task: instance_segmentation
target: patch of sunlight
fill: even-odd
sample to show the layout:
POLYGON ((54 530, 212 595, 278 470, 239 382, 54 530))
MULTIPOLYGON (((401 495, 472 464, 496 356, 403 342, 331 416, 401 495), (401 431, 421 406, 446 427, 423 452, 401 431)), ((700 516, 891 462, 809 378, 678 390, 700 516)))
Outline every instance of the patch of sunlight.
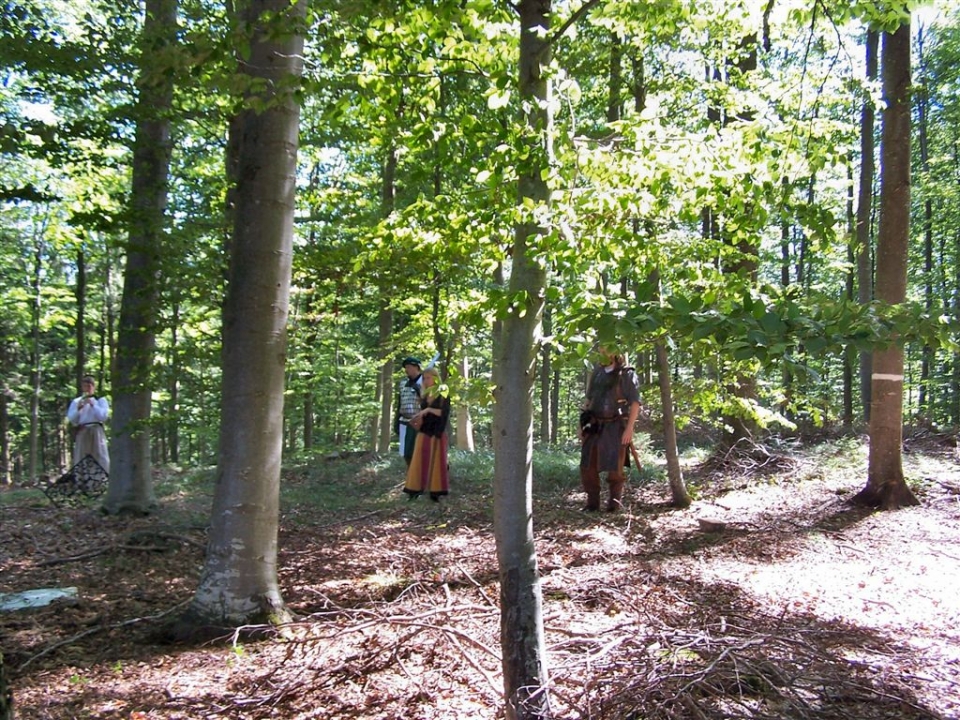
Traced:
POLYGON ((628 552, 630 547, 625 538, 617 531, 598 526, 590 529, 579 534, 579 541, 574 543, 574 547, 584 550, 607 553, 619 553, 628 552))
POLYGON ((960 595, 948 578, 960 577, 960 545, 955 524, 944 524, 942 516, 927 513, 921 508, 907 508, 897 512, 871 516, 843 533, 810 533, 789 556, 780 556, 767 562, 731 559, 718 559, 703 567, 712 579, 735 583, 752 596, 764 599, 797 614, 812 614, 828 620, 839 619, 874 628, 895 628, 910 632, 917 641, 943 627, 960 628, 960 595))
POLYGON ((409 578, 391 573, 383 573, 377 572, 362 578, 361 583, 375 590, 384 590, 395 587, 403 587, 409 584, 409 578))

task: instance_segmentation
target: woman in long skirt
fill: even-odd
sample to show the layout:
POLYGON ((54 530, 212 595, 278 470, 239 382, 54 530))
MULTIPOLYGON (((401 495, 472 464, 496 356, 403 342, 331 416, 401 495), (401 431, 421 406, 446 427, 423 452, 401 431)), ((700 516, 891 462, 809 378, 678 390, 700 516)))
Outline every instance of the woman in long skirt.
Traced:
POLYGON ((437 368, 429 368, 423 372, 421 410, 409 421, 418 431, 412 457, 407 473, 404 491, 412 501, 426 492, 434 502, 439 502, 439 497, 449 494, 448 444, 447 426, 450 412, 450 402, 446 386, 439 384, 437 368))

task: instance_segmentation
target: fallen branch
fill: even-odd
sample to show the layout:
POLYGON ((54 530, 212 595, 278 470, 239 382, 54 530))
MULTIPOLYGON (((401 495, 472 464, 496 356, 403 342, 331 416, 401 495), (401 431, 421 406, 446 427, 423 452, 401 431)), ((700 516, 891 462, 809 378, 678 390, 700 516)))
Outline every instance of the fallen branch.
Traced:
POLYGON ((54 558, 37 563, 37 567, 45 567, 59 565, 89 559, 115 551, 161 552, 169 548, 159 546, 115 544, 102 548, 85 552, 71 556, 54 558))
POLYGON ((35 661, 62 647, 72 644, 81 639, 100 632, 113 630, 143 622, 148 622, 160 619, 184 607, 192 602, 192 598, 184 601, 161 613, 147 617, 135 618, 110 625, 102 625, 85 631, 48 646, 44 650, 29 658, 17 667, 17 671, 21 671, 35 661))

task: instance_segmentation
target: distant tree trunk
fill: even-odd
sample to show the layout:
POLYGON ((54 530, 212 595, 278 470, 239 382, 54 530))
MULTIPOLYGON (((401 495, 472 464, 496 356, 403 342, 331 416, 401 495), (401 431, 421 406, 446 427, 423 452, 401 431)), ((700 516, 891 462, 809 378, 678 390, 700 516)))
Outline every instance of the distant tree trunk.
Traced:
MULTIPOLYGON (((906 296, 907 264, 910 217, 910 135, 911 131, 910 106, 911 67, 910 28, 909 20, 894 33, 883 35, 882 68, 884 101, 881 143, 881 176, 880 217, 877 250, 877 298, 890 305, 902 303, 906 296)), ((895 343, 874 353, 872 384, 873 401, 870 418, 870 444, 867 485, 853 500, 858 503, 887 510, 919 503, 906 484, 902 467, 903 349, 895 343)))
MULTIPOLYGON (((381 452, 389 451, 393 430, 394 407, 393 376, 394 368, 392 344, 394 315, 387 289, 381 288, 381 305, 378 318, 379 336, 380 369, 377 395, 380 405, 379 415, 373 419, 373 427, 374 447, 381 452)), ((381 217, 387 218, 393 213, 396 203, 396 176, 398 160, 396 148, 391 145, 387 149, 381 173, 381 217)))
POLYGON ((107 378, 112 370, 115 355, 116 343, 115 335, 116 317, 115 298, 111 290, 112 278, 110 263, 106 263, 104 270, 105 277, 103 283, 105 290, 103 297, 104 306, 102 312, 105 319, 100 327, 99 342, 97 348, 98 356, 97 361, 98 371, 94 375, 99 378, 107 378))
MULTIPOLYGON (((536 346, 540 339, 547 273, 532 243, 548 231, 530 219, 515 226, 509 287, 510 297, 521 298, 506 313, 496 351, 494 429, 495 464, 494 471, 494 524, 500 584, 502 666, 504 682, 505 715, 508 720, 531 720, 549 717, 548 673, 542 613, 542 596, 533 532, 532 483, 533 422, 533 384, 535 380, 536 346)), ((551 0, 520 0, 517 6, 520 18, 519 96, 529 107, 527 119, 532 138, 529 165, 519 173, 518 200, 540 207, 550 202, 550 191, 541 174, 549 163, 551 124, 547 82, 541 71, 550 64, 550 48, 544 33, 550 29, 551 0)))
POLYGON ((302 393, 303 413, 303 438, 304 450, 308 452, 313 448, 314 426, 314 402, 312 394, 309 392, 302 393))
POLYGON ((160 256, 163 244, 171 147, 169 111, 172 105, 173 71, 162 57, 177 41, 177 0, 147 0, 142 34, 137 127, 133 153, 132 206, 119 326, 119 339, 112 385, 112 439, 110 443, 111 467, 108 490, 102 509, 111 514, 127 513, 147 514, 155 507, 151 465, 149 425, 153 386, 152 371, 158 313, 160 256))
MULTIPOLYGON (((540 394, 540 429, 539 436, 542 443, 549 444, 555 433, 554 424, 555 410, 553 406, 552 383, 553 378, 552 363, 552 345, 545 342, 540 354, 540 371, 539 376, 540 394)), ((544 309, 543 322, 543 335, 549 337, 552 331, 551 325, 552 317, 549 307, 544 309)))
POLYGON ((249 77, 249 94, 233 128, 237 133, 237 188, 230 271, 223 314, 223 388, 219 458, 207 558, 196 594, 174 634, 182 636, 251 624, 286 622, 290 617, 280 593, 277 572, 277 545, 284 397, 284 384, 294 222, 299 113, 295 81, 302 73, 303 39, 301 32, 307 5, 304 0, 249 0, 237 4, 236 27, 250 29, 249 43, 239 43, 240 73, 249 77))
MULTIPOLYGON (((845 273, 845 284, 844 295, 848 302, 853 302, 856 284, 854 272, 856 256, 856 244, 855 235, 856 227, 854 207, 854 181, 852 164, 848 161, 846 165, 848 183, 846 209, 847 231, 846 256, 849 269, 845 273)), ((853 374, 855 358, 855 352, 852 344, 847 344, 844 348, 842 362, 842 420, 843 426, 848 433, 852 428, 854 416, 853 381, 853 374)))
MULTIPOLYGON (((922 26, 917 33, 917 55, 921 74, 916 102, 920 161, 920 170, 925 176, 930 177, 930 164, 928 134, 929 97, 927 88, 929 79, 926 69, 926 61, 924 50, 926 39, 922 26)), ((934 227, 932 200, 929 193, 923 198, 923 237, 924 303, 928 315, 933 312, 934 302, 934 227)), ((918 403, 918 411, 921 417, 929 419, 933 418, 933 405, 931 376, 933 371, 934 351, 930 343, 924 343, 922 350, 918 403)))
MULTIPOLYGON (((733 278, 740 277, 752 284, 756 281, 759 261, 758 256, 759 249, 752 234, 740 232, 737 242, 726 236, 725 240, 735 250, 732 254, 733 260, 723 268, 724 274, 733 278)), ((738 413, 727 413, 724 417, 724 431, 721 443, 723 449, 733 448, 742 440, 756 437, 759 428, 754 418, 738 413)), ((758 63, 758 36, 754 33, 741 38, 738 59, 729 65, 736 70, 737 75, 742 78, 756 71, 758 63)), ((751 403, 757 399, 756 377, 751 374, 738 374, 729 387, 730 392, 736 397, 751 403)), ((743 110, 734 117, 725 117, 724 125, 737 119, 750 122, 755 114, 750 110, 743 110)), ((749 207, 742 212, 747 217, 752 213, 749 207)))
POLYGON ((620 120, 622 116, 622 109, 623 103, 622 99, 623 73, 622 67, 623 61, 623 44, 621 38, 615 33, 610 34, 610 55, 608 73, 608 95, 606 117, 607 123, 612 123, 620 120))
MULTIPOLYGON (((456 408, 456 448, 472 452, 475 448, 475 444, 470 405, 466 402, 458 402, 456 408)), ((464 348, 461 354, 459 372, 465 387, 469 385, 470 373, 469 359, 464 348)))
POLYGON ((393 385, 394 363, 392 355, 388 351, 391 342, 394 319, 394 312, 385 298, 378 314, 379 344, 381 351, 381 362, 378 380, 377 397, 380 406, 379 413, 379 420, 374 427, 376 441, 374 447, 378 452, 385 453, 389 451, 393 430, 394 398, 393 385))
POLYGON ((429 280, 431 299, 431 327, 435 353, 437 357, 438 368, 442 381, 447 382, 449 375, 449 367, 445 362, 448 356, 448 350, 446 340, 441 327, 440 318, 443 311, 442 306, 443 302, 441 293, 443 285, 442 278, 439 273, 432 271, 429 280))
POLYGON ((40 322, 42 307, 43 247, 43 240, 39 236, 35 243, 31 283, 33 296, 32 303, 30 345, 30 400, 28 473, 27 477, 31 480, 36 480, 40 474, 39 459, 40 406, 41 368, 40 335, 40 322))
POLYGON ((10 425, 8 391, 8 387, 0 387, 0 485, 10 485, 12 482, 11 465, 10 442, 9 431, 10 433, 10 425))
POLYGON ((178 331, 180 323, 180 304, 174 304, 171 334, 171 347, 169 353, 169 359, 170 375, 168 383, 169 400, 168 405, 168 428, 167 432, 169 448, 169 460, 176 465, 180 462, 179 405, 179 397, 181 365, 180 355, 177 351, 178 331))
POLYGON ((559 437, 560 417, 559 413, 561 394, 561 374, 559 368, 554 368, 551 385, 551 390, 552 402, 551 400, 552 416, 550 442, 551 445, 556 445, 559 437))
POLYGON ((77 251, 77 265, 76 282, 74 291, 76 306, 76 317, 74 330, 75 346, 75 358, 74 379, 76 388, 80 388, 82 377, 87 374, 86 365, 86 343, 85 332, 86 324, 85 320, 87 292, 86 267, 85 253, 82 247, 77 251))
MULTIPOLYGON (((960 355, 955 353, 950 356, 948 367, 950 387, 949 417, 951 424, 955 427, 960 425, 960 355)), ((960 317, 960 233, 956 229, 953 234, 952 262, 953 276, 949 281, 952 285, 952 293, 953 300, 950 305, 954 317, 960 317)), ((951 291, 949 283, 946 290, 951 291)))
MULTIPOLYGON (((864 306, 873 300, 873 263, 871 222, 873 215, 873 188, 875 172, 874 141, 875 112, 872 98, 866 97, 862 106, 860 134, 861 158, 856 225, 856 235, 858 251, 857 258, 858 302, 864 306)), ((862 350, 859 361, 860 371, 860 385, 863 407, 863 417, 866 422, 870 420, 871 397, 872 353, 862 350)), ((870 30, 866 38, 866 75, 868 82, 876 80, 878 72, 878 58, 879 32, 870 30)))

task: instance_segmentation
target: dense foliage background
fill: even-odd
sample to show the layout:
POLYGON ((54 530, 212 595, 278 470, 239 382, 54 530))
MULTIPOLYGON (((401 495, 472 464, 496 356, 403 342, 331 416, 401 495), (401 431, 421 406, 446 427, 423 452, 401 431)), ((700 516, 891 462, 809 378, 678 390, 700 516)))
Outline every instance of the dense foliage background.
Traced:
MULTIPOLYGON (((857 375, 863 352, 898 337, 906 347, 905 413, 910 421, 941 427, 960 426, 960 365, 954 348, 960 291, 958 11, 944 3, 915 14, 913 25, 913 212, 907 305, 891 308, 874 303, 869 282, 877 209, 870 205, 868 243, 858 242, 856 189, 864 164, 861 140, 863 109, 882 107, 878 81, 867 73, 866 29, 891 22, 872 8, 827 3, 629 2, 556 2, 550 99, 555 121, 547 180, 553 200, 536 256, 549 272, 548 299, 537 396, 540 441, 561 444, 573 437, 586 360, 596 338, 620 337, 645 380, 644 402, 659 416, 653 349, 660 342, 668 349, 678 421, 718 427, 735 415, 783 432, 862 421, 867 407, 857 375), (742 378, 754 380, 752 394, 738 393, 742 378)), ((286 386, 285 455, 291 459, 339 450, 386 449, 392 423, 390 404, 403 355, 440 356, 441 367, 455 397, 460 445, 490 447, 492 337, 504 309, 519 301, 503 289, 513 226, 525 210, 516 203, 516 179, 526 166, 523 114, 514 85, 518 23, 510 3, 487 0, 404 2, 314 0, 309 7, 302 101, 294 270, 286 386)), ((216 463, 221 387, 220 325, 230 226, 227 130, 241 78, 234 71, 237 32, 220 3, 186 0, 179 5, 178 43, 159 52, 140 44, 141 8, 128 2, 4 2, 0 30, 0 203, 0 359, 0 481, 29 481, 64 468, 70 451, 62 415, 82 373, 93 372, 107 396, 113 393, 121 291, 130 238, 132 153, 141 67, 173 78, 173 151, 161 248, 150 431, 155 462, 195 466, 216 463)))

